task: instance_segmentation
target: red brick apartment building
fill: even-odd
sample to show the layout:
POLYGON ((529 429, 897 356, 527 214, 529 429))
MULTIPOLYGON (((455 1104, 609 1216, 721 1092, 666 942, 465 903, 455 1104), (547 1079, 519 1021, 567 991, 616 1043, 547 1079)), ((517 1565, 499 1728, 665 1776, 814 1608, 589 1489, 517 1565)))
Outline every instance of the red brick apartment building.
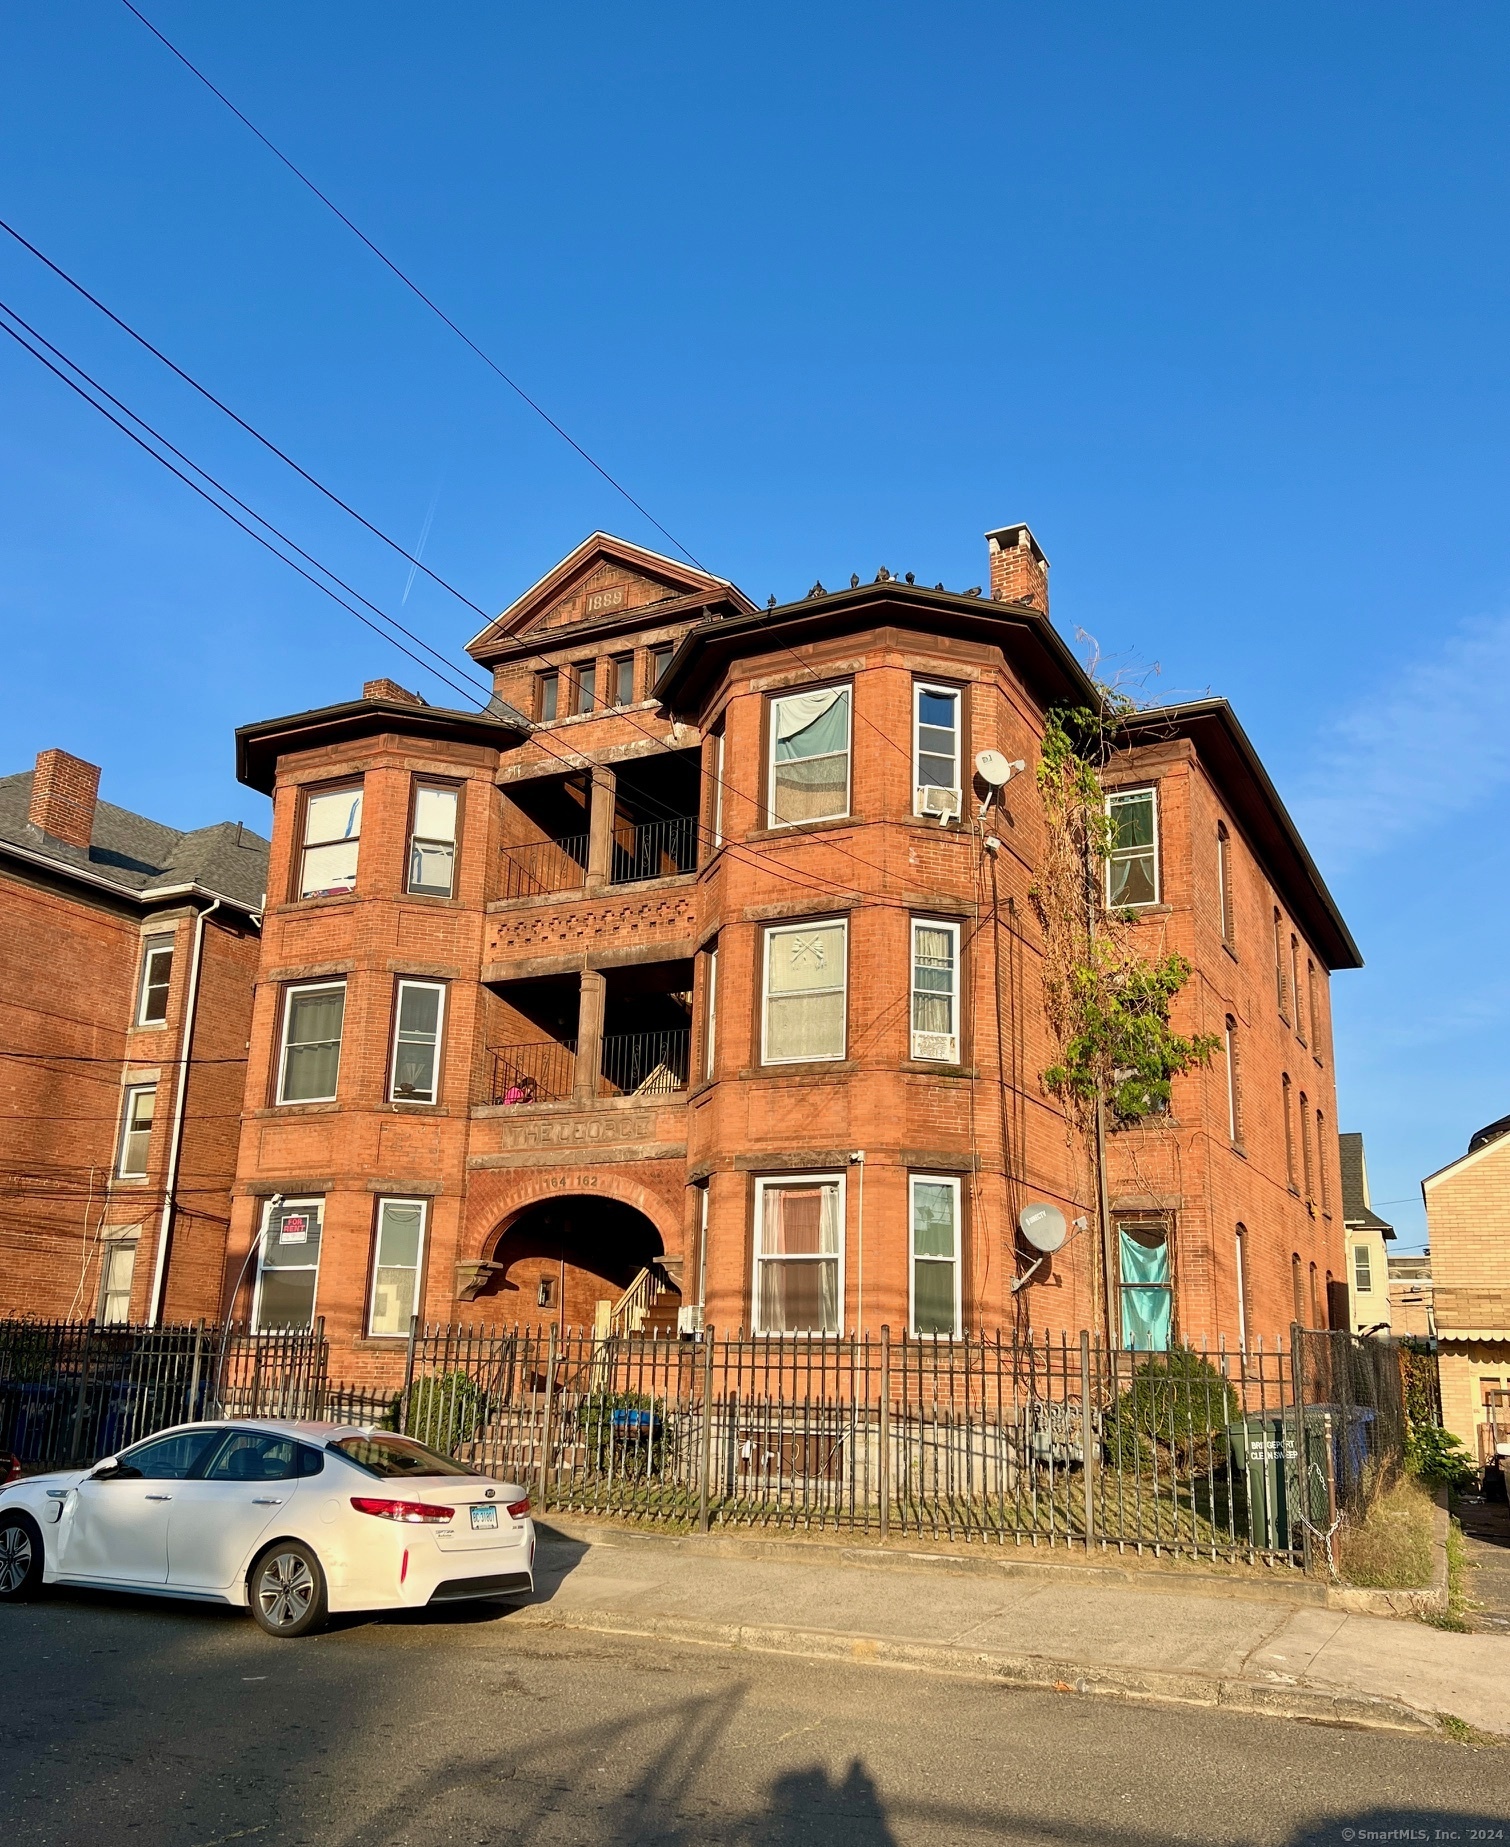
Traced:
MULTIPOLYGON (((273 836, 222 1306, 271 1327, 323 1318, 341 1376, 392 1378, 413 1313, 433 1322, 598 1324, 649 1307, 654 1325, 786 1332, 1096 1327, 1099 1220, 1094 1178, 1039 1074, 1053 1061, 1033 893, 1047 830, 1034 773, 1049 708, 1093 703, 1095 690, 1048 620, 1047 562, 1025 526, 989 534, 990 595, 879 577, 761 611, 730 583, 601 533, 584 542, 467 645, 496 686, 484 712, 441 710, 382 680, 355 702, 249 725, 237 733, 240 778, 274 798, 273 836), (1023 1209, 1042 1201, 1086 1226, 1043 1261, 1016 1230, 1023 1209), (994 797, 973 766, 985 749, 1022 768, 994 797)), ((1196 971, 1176 1002, 1175 1025, 1222 1040, 1212 1063, 1176 1080, 1169 1112, 1107 1139, 1111 1321, 1118 1340, 1272 1340, 1294 1319, 1323 1324, 1344 1249, 1329 1006, 1330 972, 1359 965, 1357 950, 1261 763, 1223 700, 1138 713, 1106 777, 1118 844, 1106 876, 1150 954, 1178 948, 1196 971)))
POLYGON ((266 882, 267 842, 236 824, 222 824, 185 833, 97 799, 100 769, 56 748, 39 754, 33 771, 0 778, 0 1197, 0 1314, 126 1322, 214 1315, 221 1287, 258 948, 257 924, 266 882))

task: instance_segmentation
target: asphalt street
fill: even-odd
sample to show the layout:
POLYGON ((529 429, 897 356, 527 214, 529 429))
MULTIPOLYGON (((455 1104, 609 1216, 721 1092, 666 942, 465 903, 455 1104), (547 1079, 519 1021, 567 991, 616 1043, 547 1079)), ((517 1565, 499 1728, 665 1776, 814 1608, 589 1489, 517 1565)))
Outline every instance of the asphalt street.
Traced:
POLYGON ((11 1847, 138 1840, 156 1847, 379 1847, 449 1843, 642 1843, 864 1846, 987 1841, 1039 1844, 1213 1842, 1323 1847, 1385 1838, 1497 1843, 1510 1837, 1510 1749, 1036 1693, 894 1670, 519 1629, 502 1613, 345 1620, 306 1642, 273 1642, 232 1612, 98 1594, 66 1593, 0 1612, 0 1837, 11 1847))

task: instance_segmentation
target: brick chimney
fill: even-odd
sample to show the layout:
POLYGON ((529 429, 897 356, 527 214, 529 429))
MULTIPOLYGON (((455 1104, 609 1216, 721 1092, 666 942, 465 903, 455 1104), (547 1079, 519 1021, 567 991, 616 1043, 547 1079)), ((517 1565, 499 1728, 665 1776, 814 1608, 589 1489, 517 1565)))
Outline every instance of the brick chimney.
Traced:
POLYGON ((423 707, 426 702, 419 696, 386 677, 364 683, 362 695, 364 700, 377 700, 423 707))
POLYGON ((87 850, 90 845, 101 769, 58 748, 41 751, 36 758, 28 818, 31 823, 51 838, 87 850))
POLYGON ((1026 603, 1046 615, 1048 611, 1048 562, 1026 523, 1018 523, 987 533, 992 599, 1026 603))

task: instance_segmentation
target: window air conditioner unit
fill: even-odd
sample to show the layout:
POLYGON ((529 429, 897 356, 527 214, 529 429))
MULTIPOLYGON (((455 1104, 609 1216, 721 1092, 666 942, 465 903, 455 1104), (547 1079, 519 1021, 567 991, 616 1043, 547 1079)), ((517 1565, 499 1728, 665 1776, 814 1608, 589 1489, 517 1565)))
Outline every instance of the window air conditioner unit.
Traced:
POLYGON ((921 814, 939 818, 942 822, 952 816, 957 817, 961 810, 961 795, 958 790, 935 787, 929 787, 918 790, 918 809, 921 814))
POLYGON ((957 1062, 956 1036, 949 1034, 914 1032, 912 1036, 912 1057, 918 1060, 933 1060, 952 1063, 957 1062))
POLYGON ((704 1321, 704 1310, 701 1304, 682 1305, 678 1310, 678 1319, 677 1326, 679 1336, 695 1336, 702 1333, 704 1321))

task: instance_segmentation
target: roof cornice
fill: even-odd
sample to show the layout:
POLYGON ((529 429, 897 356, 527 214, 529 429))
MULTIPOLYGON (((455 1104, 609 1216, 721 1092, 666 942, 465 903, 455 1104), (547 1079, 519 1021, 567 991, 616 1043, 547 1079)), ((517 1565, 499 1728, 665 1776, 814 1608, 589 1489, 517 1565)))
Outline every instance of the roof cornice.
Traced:
POLYGON ((268 795, 275 787, 278 761, 285 755, 386 732, 427 737, 441 741, 476 743, 502 751, 523 742, 531 728, 527 720, 507 707, 508 717, 386 700, 364 699, 244 725, 235 731, 237 781, 268 795))

